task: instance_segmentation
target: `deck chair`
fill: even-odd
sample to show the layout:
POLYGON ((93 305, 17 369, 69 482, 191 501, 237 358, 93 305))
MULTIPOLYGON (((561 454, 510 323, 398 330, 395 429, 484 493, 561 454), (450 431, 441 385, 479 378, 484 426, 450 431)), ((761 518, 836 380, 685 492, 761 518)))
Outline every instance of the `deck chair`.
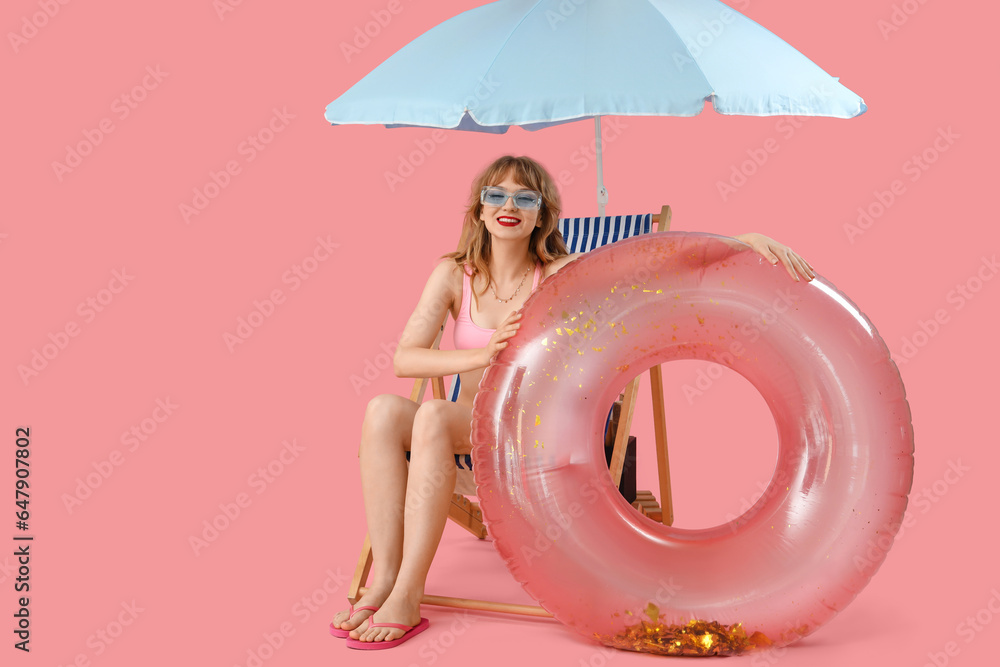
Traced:
MULTIPOLYGON (((569 253, 584 252, 630 237, 655 231, 669 231, 671 211, 669 206, 663 206, 659 214, 646 214, 597 218, 563 218, 558 222, 569 253)), ((661 507, 654 493, 647 490, 637 491, 633 506, 651 519, 671 525, 673 521, 661 370, 657 364, 649 369, 657 458, 661 507)), ((605 445, 611 451, 609 469, 613 482, 620 487, 627 454, 634 450, 634 438, 630 437, 630 428, 641 375, 629 383, 611 409, 606 428, 605 445)), ((471 455, 455 455, 457 471, 455 493, 449 511, 449 518, 480 539, 488 536, 478 503, 468 498, 477 494, 473 476, 471 455)), ((450 607, 549 617, 550 613, 538 606, 514 604, 425 594, 421 603, 450 607)), ((349 601, 354 605, 364 594, 373 558, 369 536, 366 535, 348 594, 349 601)), ((446 394, 444 378, 419 378, 415 382, 409 398, 416 402, 422 402, 429 383, 434 398, 456 400, 461 387, 457 374, 446 394)), ((444 331, 443 325, 432 346, 437 350, 444 331)))

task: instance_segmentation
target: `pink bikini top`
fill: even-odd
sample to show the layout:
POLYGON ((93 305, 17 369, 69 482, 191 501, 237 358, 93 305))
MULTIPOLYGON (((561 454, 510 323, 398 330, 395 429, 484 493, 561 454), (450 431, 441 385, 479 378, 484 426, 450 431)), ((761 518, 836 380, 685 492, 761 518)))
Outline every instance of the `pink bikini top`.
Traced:
MULTIPOLYGON (((470 282, 470 276, 467 271, 463 271, 463 289, 461 305, 454 327, 454 344, 456 349, 465 349, 486 348, 495 330, 481 327, 474 323, 471 318, 470 311, 472 299, 472 288, 470 282)), ((532 286, 532 291, 537 287, 541 274, 541 264, 536 264, 532 286)))

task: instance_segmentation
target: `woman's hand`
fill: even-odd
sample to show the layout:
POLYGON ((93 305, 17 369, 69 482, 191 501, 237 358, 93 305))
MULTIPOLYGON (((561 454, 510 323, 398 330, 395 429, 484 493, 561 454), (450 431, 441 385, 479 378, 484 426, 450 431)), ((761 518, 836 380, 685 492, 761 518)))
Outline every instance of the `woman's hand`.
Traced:
POLYGON ((489 365, 492 360, 497 353, 508 346, 508 340, 515 335, 520 326, 518 320, 522 317, 520 312, 514 311, 498 326, 484 350, 485 360, 484 367, 489 365))
POLYGON ((768 237, 758 233, 748 233, 733 237, 750 246, 759 254, 772 264, 776 264, 779 260, 793 279, 800 280, 799 275, 810 281, 815 277, 815 273, 810 264, 790 248, 768 237))

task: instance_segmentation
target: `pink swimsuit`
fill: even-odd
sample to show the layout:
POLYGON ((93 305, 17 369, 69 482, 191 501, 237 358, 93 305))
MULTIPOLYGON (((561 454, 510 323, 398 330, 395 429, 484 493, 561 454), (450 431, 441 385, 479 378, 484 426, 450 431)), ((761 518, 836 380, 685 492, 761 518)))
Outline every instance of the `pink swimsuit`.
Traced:
MULTIPOLYGON (((460 309, 454 328, 454 343, 456 349, 463 349, 486 348, 496 329, 487 329, 479 326, 472 321, 470 311, 472 299, 472 288, 470 282, 470 276, 468 272, 463 271, 463 291, 460 309)), ((541 264, 536 264, 532 287, 532 291, 537 287, 541 274, 541 264)))

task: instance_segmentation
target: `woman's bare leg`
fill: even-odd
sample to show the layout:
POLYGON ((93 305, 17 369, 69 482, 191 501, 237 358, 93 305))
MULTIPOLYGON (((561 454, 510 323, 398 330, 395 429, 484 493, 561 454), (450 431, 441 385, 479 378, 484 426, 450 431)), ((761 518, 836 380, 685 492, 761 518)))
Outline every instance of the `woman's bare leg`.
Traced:
MULTIPOLYGON (((421 405, 413 421, 411 452, 405 499, 402 557, 393 588, 374 617, 375 622, 414 625, 420 620, 420 601, 423 595, 426 577, 444 529, 451 498, 454 492, 456 472, 454 454, 471 452, 470 434, 471 410, 468 406, 443 400, 432 400, 421 405)), ((401 636, 404 631, 396 628, 359 628, 354 634, 364 641, 388 641, 401 636)))
MULTIPOLYGON (((364 504, 373 557, 370 590, 363 595, 355 606, 380 606, 389 595, 397 576, 403 554, 403 510, 407 485, 407 465, 404 452, 409 450, 414 418, 419 407, 417 403, 397 395, 385 394, 375 397, 369 402, 362 428, 361 448, 359 453, 364 504)), ((333 625, 349 631, 362 624, 372 613, 366 610, 357 612, 349 618, 349 610, 345 609, 334 616, 333 625)))

